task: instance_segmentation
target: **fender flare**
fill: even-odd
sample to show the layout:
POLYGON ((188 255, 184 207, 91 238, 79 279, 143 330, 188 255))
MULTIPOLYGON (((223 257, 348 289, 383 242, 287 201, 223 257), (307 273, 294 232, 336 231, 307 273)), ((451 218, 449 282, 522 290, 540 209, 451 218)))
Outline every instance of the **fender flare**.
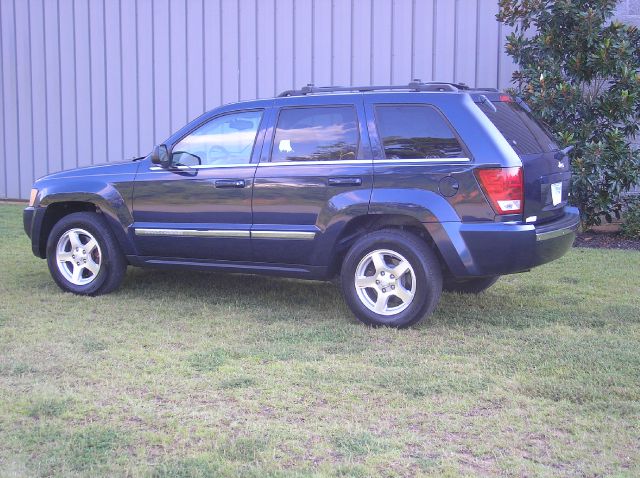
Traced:
MULTIPOLYGON (((454 238, 450 237, 444 226, 454 226, 451 232, 455 232, 461 223, 461 219, 455 210, 444 197, 434 192, 426 190, 411 190, 409 194, 406 189, 385 188, 385 189, 373 189, 368 213, 354 215, 347 221, 338 221, 339 230, 334 232, 333 237, 334 241, 338 239, 349 225, 365 216, 372 219, 385 216, 400 216, 412 219, 423 227, 430 236, 439 252, 449 269, 458 272, 465 268, 452 242, 454 238)), ((335 250, 338 243, 334 242, 331 249, 335 250)))
POLYGON ((78 178, 77 181, 62 182, 46 185, 40 192, 40 201, 37 207, 45 209, 52 205, 68 202, 84 203, 93 204, 103 215, 108 225, 116 237, 124 255, 134 254, 134 246, 127 233, 129 227, 133 222, 132 213, 122 195, 113 185, 99 181, 94 181, 87 178, 78 178))
POLYGON ((384 188, 384 189, 373 189, 369 210, 369 214, 400 214, 410 216, 416 219, 421 223, 444 222, 460 222, 461 220, 455 210, 444 197, 432 191, 427 190, 415 189, 408 191, 406 189, 384 188))

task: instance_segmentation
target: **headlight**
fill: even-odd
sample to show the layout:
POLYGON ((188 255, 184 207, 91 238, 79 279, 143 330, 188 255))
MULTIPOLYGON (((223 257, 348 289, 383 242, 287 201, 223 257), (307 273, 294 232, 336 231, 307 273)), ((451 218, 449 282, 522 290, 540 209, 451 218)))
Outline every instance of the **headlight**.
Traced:
POLYGON ((37 189, 31 189, 29 204, 30 207, 34 206, 38 191, 37 189))

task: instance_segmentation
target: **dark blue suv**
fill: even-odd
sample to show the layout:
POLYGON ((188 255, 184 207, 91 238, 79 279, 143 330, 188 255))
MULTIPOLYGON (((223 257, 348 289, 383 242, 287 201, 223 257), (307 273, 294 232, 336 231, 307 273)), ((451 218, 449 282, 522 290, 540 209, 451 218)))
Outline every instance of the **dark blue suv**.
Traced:
POLYGON ((86 296, 111 292, 122 282, 127 265, 252 273, 321 280, 337 279, 349 307, 360 320, 370 325, 409 326, 434 311, 443 289, 477 294, 492 285, 501 275, 525 271, 562 256, 572 245, 579 217, 576 209, 566 206, 570 177, 568 157, 520 101, 495 90, 473 89, 450 83, 423 83, 416 80, 406 86, 305 88, 285 92, 276 98, 229 104, 202 115, 171 136, 149 156, 122 163, 90 167, 53 174, 36 181, 23 221, 35 255, 47 259, 52 276, 61 289, 86 296))

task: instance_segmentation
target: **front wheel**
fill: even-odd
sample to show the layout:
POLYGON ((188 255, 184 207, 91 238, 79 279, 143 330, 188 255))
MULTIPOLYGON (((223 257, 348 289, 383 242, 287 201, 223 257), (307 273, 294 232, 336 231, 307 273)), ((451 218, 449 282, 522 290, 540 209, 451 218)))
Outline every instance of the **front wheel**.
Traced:
POLYGON ((99 214, 88 212, 79 212, 63 217, 52 229, 47 242, 47 262, 51 275, 59 287, 66 291, 81 295, 95 295, 108 293, 117 288, 121 283, 125 275, 127 264, 114 236, 105 221, 99 214))
POLYGON ((343 294, 348 305, 359 320, 371 326, 387 326, 401 328, 411 326, 433 312, 439 300, 442 289, 442 276, 439 262, 431 248, 422 240, 413 234, 404 231, 388 229, 374 232, 366 235, 356 242, 347 253, 343 262, 340 279, 343 294))

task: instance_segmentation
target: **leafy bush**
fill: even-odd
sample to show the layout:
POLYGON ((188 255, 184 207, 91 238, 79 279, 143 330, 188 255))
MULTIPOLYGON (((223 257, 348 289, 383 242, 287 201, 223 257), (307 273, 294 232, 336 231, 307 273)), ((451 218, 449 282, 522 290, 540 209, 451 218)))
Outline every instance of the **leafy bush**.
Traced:
POLYGON ((624 215, 624 220, 622 226, 622 234, 628 237, 640 239, 640 196, 633 196, 627 199, 624 215))
POLYGON ((581 209, 583 227, 601 223, 603 216, 609 223, 614 215, 619 218, 623 205, 621 195, 640 181, 640 151, 633 149, 630 139, 638 134, 640 118, 640 33, 637 28, 611 20, 618 0, 500 0, 498 19, 513 27, 515 31, 507 37, 506 51, 517 62, 519 69, 514 74, 515 93, 524 98, 537 116, 548 124, 564 145, 573 144, 576 148, 571 152, 573 173, 571 193, 573 203, 581 209))

